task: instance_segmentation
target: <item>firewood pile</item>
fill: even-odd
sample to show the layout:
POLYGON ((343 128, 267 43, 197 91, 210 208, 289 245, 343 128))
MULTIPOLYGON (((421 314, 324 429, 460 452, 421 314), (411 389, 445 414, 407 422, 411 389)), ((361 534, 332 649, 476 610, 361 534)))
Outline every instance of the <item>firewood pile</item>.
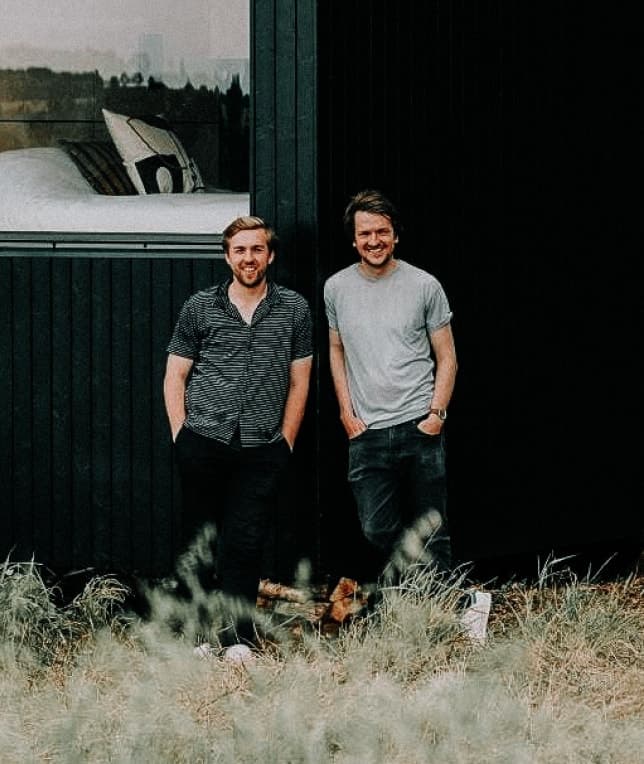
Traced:
POLYGON ((356 581, 342 576, 333 588, 327 585, 304 589, 297 588, 273 582, 267 579, 262 579, 259 586, 257 604, 257 608, 277 614, 282 622, 290 628, 294 635, 299 635, 303 629, 312 627, 326 636, 335 636, 341 625, 346 624, 357 615, 366 613, 369 598, 356 581))

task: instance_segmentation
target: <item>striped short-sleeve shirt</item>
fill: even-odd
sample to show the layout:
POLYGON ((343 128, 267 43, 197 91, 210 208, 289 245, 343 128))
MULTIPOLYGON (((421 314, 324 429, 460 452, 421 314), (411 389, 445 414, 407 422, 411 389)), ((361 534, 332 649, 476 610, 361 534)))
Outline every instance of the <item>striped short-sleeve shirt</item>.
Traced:
POLYGON ((269 281, 266 297, 257 306, 250 325, 245 322, 228 296, 229 281, 193 294, 184 304, 167 349, 168 353, 191 359, 193 363, 186 390, 186 427, 201 435, 229 443, 238 430, 242 447, 260 446, 281 438, 281 426, 289 385, 290 363, 312 355, 312 323, 309 305, 300 294, 269 281))

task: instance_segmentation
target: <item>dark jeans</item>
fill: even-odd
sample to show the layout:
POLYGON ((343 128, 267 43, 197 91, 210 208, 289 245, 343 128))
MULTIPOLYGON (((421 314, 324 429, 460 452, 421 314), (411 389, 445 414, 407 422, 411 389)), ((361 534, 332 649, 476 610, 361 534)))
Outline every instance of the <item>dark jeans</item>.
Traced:
POLYGON ((406 565, 421 561, 433 566, 440 573, 449 574, 451 565, 451 546, 447 520, 446 466, 444 433, 434 436, 425 434, 417 428, 417 420, 381 429, 369 429, 349 442, 349 464, 348 477, 357 505, 360 520, 366 539, 382 553, 382 563, 402 573, 406 565))
MULTIPOLYGON (((192 575, 204 591, 220 590, 230 601, 253 608, 256 602, 265 540, 278 492, 290 458, 290 448, 284 439, 264 446, 247 448, 232 446, 199 435, 184 427, 175 440, 175 454, 181 479, 182 501, 183 554, 194 566, 192 575), (196 555, 184 553, 211 522, 215 525, 216 535, 212 541, 206 540, 207 549, 196 555)), ((229 641, 252 641, 253 623, 250 617, 235 617, 237 635, 229 641)), ((190 597, 185 577, 179 573, 179 593, 190 597)))

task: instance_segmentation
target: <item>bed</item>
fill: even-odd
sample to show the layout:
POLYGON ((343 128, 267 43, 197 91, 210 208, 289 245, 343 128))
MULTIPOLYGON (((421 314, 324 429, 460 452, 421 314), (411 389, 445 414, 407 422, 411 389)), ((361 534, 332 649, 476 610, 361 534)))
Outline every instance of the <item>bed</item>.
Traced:
POLYGON ((0 240, 62 240, 76 237, 95 241, 110 240, 117 236, 120 240, 181 241, 182 237, 207 238, 221 233, 227 224, 236 217, 249 213, 249 193, 217 191, 212 192, 111 195, 97 192, 83 175, 69 152, 62 147, 39 147, 0 151, 0 240))

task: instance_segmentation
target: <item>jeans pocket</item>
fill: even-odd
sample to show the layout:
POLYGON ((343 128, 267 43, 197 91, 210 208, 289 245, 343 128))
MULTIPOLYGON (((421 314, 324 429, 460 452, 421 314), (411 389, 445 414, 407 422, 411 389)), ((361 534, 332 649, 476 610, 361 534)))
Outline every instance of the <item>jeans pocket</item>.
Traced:
POLYGON ((363 438, 369 430, 368 428, 348 439, 350 444, 355 442, 363 438))
POLYGON ((189 460, 200 454, 204 453, 204 449, 207 449, 212 441, 194 432, 183 425, 179 431, 173 443, 173 448, 176 455, 180 461, 189 460))
POLYGON ((277 441, 280 443, 283 443, 285 448, 288 455, 289 456, 293 453, 290 445, 288 441, 285 437, 282 437, 281 441, 277 441))
POLYGON ((421 423, 417 423, 413 425, 415 429, 423 438, 436 439, 440 438, 442 430, 440 430, 436 433, 428 433, 421 429, 419 425, 421 423))
POLYGON ((286 438, 282 437, 268 445, 273 449, 267 453, 272 454, 272 458, 277 461, 282 466, 288 463, 292 454, 291 448, 286 438))

